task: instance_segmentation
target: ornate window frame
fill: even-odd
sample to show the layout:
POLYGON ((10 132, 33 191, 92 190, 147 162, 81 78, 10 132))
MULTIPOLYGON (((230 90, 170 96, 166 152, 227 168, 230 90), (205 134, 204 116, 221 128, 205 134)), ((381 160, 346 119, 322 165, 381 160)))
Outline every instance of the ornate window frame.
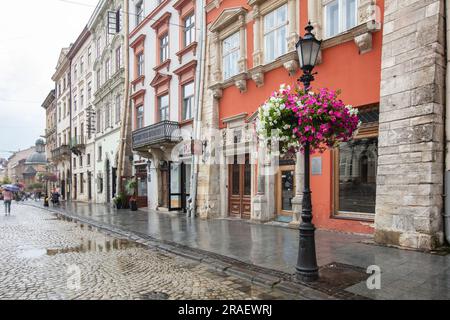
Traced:
POLYGON ((325 6, 335 0, 308 0, 308 16, 315 29, 316 35, 319 39, 323 39, 322 49, 324 49, 339 45, 353 40, 358 48, 360 55, 371 51, 373 43, 372 34, 381 30, 380 15, 379 9, 376 5, 376 0, 358 0, 357 15, 357 26, 329 38, 326 38, 325 28, 326 22, 326 17, 325 6))
POLYGON ((271 1, 257 0, 248 0, 248 5, 252 7, 252 14, 254 22, 253 29, 254 38, 253 67, 249 72, 250 76, 258 87, 264 85, 264 73, 282 66, 288 71, 290 75, 294 75, 298 69, 298 57, 295 46, 298 39, 298 34, 299 14, 299 0, 275 0, 271 1), (264 63, 264 17, 274 10, 287 4, 288 13, 288 40, 287 53, 268 63, 264 63))
POLYGON ((247 89, 247 49, 246 43, 247 9, 240 7, 226 8, 218 17, 209 29, 212 34, 210 35, 213 49, 216 56, 216 62, 213 71, 213 84, 210 88, 215 92, 215 96, 217 97, 221 96, 221 90, 234 84, 241 92, 245 92, 247 89), (222 64, 222 40, 239 31, 240 47, 239 45, 240 55, 238 62, 239 73, 225 80, 223 79, 222 64))

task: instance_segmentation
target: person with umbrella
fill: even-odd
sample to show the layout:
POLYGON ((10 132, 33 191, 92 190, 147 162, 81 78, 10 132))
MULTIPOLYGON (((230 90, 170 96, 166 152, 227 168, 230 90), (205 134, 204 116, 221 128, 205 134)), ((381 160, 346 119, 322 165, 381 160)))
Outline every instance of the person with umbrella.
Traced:
POLYGON ((3 197, 5 208, 5 216, 10 215, 11 215, 11 205, 13 197, 13 193, 10 188, 8 188, 4 186, 3 189, 4 189, 3 193, 3 197))

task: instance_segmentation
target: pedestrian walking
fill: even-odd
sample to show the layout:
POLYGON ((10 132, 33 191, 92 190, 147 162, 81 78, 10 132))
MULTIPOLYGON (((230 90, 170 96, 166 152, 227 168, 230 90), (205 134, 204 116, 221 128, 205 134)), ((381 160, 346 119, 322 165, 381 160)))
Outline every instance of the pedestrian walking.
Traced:
POLYGON ((12 192, 8 190, 4 190, 3 193, 4 202, 5 208, 5 216, 10 215, 11 209, 11 203, 13 198, 13 194, 12 192))

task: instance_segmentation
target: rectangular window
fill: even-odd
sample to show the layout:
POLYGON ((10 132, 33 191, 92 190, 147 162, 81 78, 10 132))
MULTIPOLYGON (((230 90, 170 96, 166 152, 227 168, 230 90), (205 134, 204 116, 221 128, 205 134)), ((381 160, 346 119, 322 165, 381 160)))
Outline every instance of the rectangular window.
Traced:
POLYGON ((358 5, 357 0, 335 0, 330 3, 326 5, 324 10, 325 14, 326 37, 329 38, 346 31, 356 26, 357 24, 357 9, 358 5))
POLYGON ((182 104, 183 102, 182 109, 182 120, 187 120, 192 118, 193 116, 194 95, 194 82, 185 85, 183 85, 182 89, 183 99, 182 104))
POLYGON ((101 70, 99 70, 101 69, 97 70, 96 81, 97 79, 97 90, 99 90, 101 86, 101 70))
POLYGON ((223 74, 224 80, 229 78, 239 73, 238 65, 240 45, 239 44, 240 40, 240 36, 238 31, 224 40, 223 41, 222 55, 223 63, 223 74))
POLYGON ((115 101, 115 119, 116 123, 120 122, 121 116, 121 95, 117 95, 115 101))
POLYGON ((97 118, 96 121, 97 123, 96 122, 97 126, 97 133, 100 133, 101 131, 101 110, 97 110, 97 115, 96 113, 97 118))
POLYGON ((137 77, 143 76, 144 74, 144 53, 142 52, 137 55, 137 77))
POLYGON ((195 41, 195 15, 194 13, 184 19, 184 45, 185 47, 189 45, 193 42, 195 41))
POLYGON ((110 59, 107 59, 105 63, 105 81, 108 81, 110 79, 111 71, 111 66, 110 59))
POLYGON ((139 1, 136 5, 135 7, 136 15, 136 26, 137 26, 143 21, 144 15, 144 10, 143 1, 139 1))
POLYGON ((116 73, 121 68, 122 64, 122 48, 120 45, 116 50, 115 55, 116 58, 115 62, 116 64, 115 69, 116 67, 116 73))
POLYGON ((96 54, 97 58, 99 58, 101 54, 101 37, 99 37, 96 42, 96 54))
POLYGON ((264 16, 264 52, 265 62, 268 63, 274 60, 287 52, 287 31, 288 22, 287 5, 284 5, 271 12, 264 16))
POLYGON ((166 34, 159 39, 160 51, 160 63, 162 63, 166 61, 169 57, 169 38, 168 34, 166 34))
POLYGON ((74 80, 75 82, 77 79, 77 65, 75 64, 73 68, 74 68, 73 74, 74 80))
POLYGON ((77 164, 76 162, 76 158, 73 158, 73 168, 76 168, 77 164))
POLYGON ((83 165, 83 157, 84 156, 80 155, 79 160, 79 167, 82 167, 83 165))
POLYGON ((141 105, 136 108, 136 129, 139 129, 144 127, 144 107, 141 105))
POLYGON ((91 66, 92 62, 92 48, 93 47, 89 46, 87 52, 87 60, 88 66, 91 66))
POLYGON ((73 103, 74 111, 77 111, 77 95, 74 95, 74 99, 72 100, 74 100, 73 103))
POLYGON ((158 103, 159 117, 159 121, 162 121, 169 120, 169 96, 167 95, 162 96, 158 97, 158 103))
POLYGON ((81 89, 80 92, 80 107, 82 111, 84 108, 84 89, 81 89))
POLYGON ((90 166, 91 162, 91 155, 89 154, 87 154, 87 166, 90 166))
POLYGON ((89 82, 87 88, 87 95, 88 101, 90 101, 92 94, 92 86, 91 82, 89 82))
POLYGON ((98 161, 102 161, 102 146, 99 146, 98 149, 98 161))
POLYGON ((80 74, 82 75, 84 72, 84 59, 83 55, 80 59, 80 74))
POLYGON ((108 105, 110 104, 106 105, 105 110, 105 129, 109 128, 110 126, 111 121, 110 120, 110 115, 111 117, 110 110, 110 105, 108 105))
POLYGON ((84 192, 84 173, 80 173, 80 194, 83 194, 84 192))

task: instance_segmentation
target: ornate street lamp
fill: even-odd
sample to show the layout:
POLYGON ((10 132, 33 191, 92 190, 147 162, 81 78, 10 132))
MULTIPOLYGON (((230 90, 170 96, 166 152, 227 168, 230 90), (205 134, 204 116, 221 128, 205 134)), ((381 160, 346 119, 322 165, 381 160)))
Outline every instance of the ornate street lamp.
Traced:
MULTIPOLYGON (((304 146, 304 187, 301 217, 302 221, 299 227, 299 232, 300 236, 297 266, 296 265, 297 278, 302 281, 308 282, 317 280, 319 275, 316 256, 315 243, 315 227, 312 223, 312 208, 310 182, 310 143, 306 142, 304 146)), ((311 82, 315 80, 312 72, 315 66, 320 50, 322 42, 316 39, 312 31, 314 29, 310 22, 307 24, 305 37, 299 39, 296 45, 299 58, 300 66, 304 74, 298 80, 304 84, 305 90, 309 90, 311 82)))

